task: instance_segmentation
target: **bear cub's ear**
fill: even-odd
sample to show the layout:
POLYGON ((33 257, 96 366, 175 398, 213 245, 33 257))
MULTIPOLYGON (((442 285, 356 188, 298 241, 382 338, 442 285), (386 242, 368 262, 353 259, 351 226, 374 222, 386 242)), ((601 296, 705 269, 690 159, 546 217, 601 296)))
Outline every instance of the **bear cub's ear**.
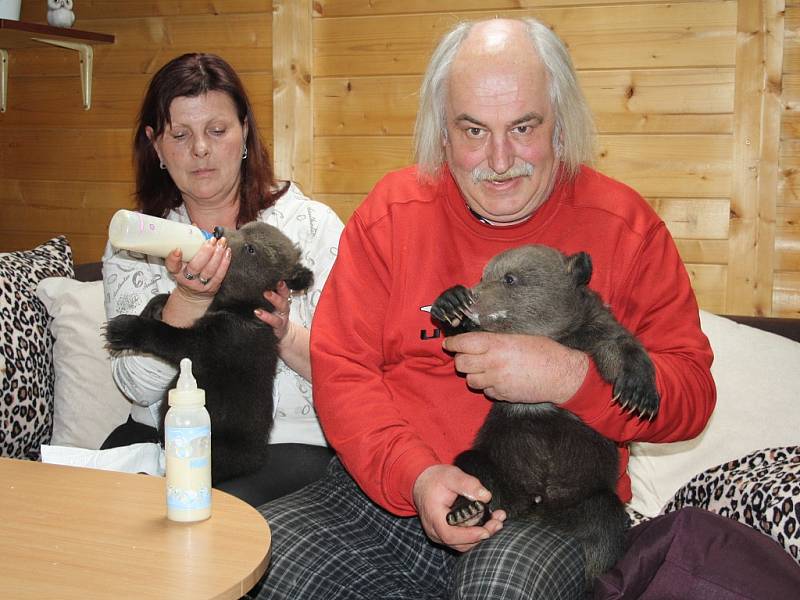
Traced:
POLYGON ((587 285, 591 279, 592 271, 592 264, 591 257, 585 252, 580 252, 567 257, 567 272, 571 274, 577 285, 587 285))
POLYGON ((313 284, 313 272, 307 268, 297 263, 284 279, 289 289, 294 291, 305 290, 313 284))

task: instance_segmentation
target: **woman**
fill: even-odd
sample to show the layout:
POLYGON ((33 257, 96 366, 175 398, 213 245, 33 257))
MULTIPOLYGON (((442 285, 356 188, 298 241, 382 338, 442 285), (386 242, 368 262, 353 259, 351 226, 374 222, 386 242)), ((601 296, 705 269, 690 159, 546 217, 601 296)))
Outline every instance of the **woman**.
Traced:
MULTIPOLYGON (((271 450, 267 464, 259 472, 217 485, 255 505, 295 490, 321 475, 331 456, 313 409, 310 381, 309 330, 317 300, 334 261, 342 223, 329 207, 306 198, 294 184, 276 182, 243 85, 231 66, 218 56, 207 54, 185 54, 167 63, 152 78, 139 113, 133 148, 138 209, 144 213, 195 225, 210 232, 217 226, 233 229, 256 219, 278 227, 302 249, 304 264, 314 271, 314 285, 303 295, 292 299, 283 281, 276 291, 265 291, 265 297, 276 307, 273 313, 258 311, 257 317, 273 328, 278 340, 280 361, 274 387, 275 423, 270 436, 271 450)), ((178 327, 190 325, 206 311, 225 276, 231 260, 225 240, 211 238, 189 262, 183 262, 179 249, 162 259, 116 249, 109 244, 102 258, 107 318, 122 314, 139 314, 153 294, 171 293, 161 316, 165 322, 178 327)), ((176 373, 175 367, 149 355, 126 355, 112 358, 112 373, 119 387, 133 402, 130 419, 111 434, 102 447, 106 448, 146 441, 158 441, 157 428, 160 405, 176 373)))

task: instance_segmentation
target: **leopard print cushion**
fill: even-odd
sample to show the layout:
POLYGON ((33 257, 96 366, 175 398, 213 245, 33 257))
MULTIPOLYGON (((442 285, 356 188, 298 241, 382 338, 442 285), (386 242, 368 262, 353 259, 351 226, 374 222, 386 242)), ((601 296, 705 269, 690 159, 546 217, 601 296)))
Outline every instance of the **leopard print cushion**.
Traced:
POLYGON ((0 254, 0 363, 3 367, 0 378, 0 456, 35 460, 39 458, 41 444, 49 442, 53 423, 54 372, 52 362, 53 339, 49 329, 49 317, 44 306, 34 293, 40 279, 59 276, 73 277, 72 251, 66 238, 60 235, 31 250, 0 254))
POLYGON ((800 447, 792 446, 760 450, 740 458, 709 469, 697 475, 679 490, 665 507, 663 512, 671 512, 686 506, 700 507, 746 524, 768 535, 778 542, 800 564, 800 463, 800 447))

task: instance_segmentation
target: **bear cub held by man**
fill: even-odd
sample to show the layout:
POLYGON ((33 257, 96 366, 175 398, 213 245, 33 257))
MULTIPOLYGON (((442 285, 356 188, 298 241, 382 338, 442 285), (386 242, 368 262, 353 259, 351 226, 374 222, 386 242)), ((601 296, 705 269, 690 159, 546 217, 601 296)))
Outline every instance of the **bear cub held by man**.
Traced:
MULTIPOLYGON (((231 263, 225 278, 206 313, 189 328, 173 327, 161 321, 161 314, 169 294, 161 294, 152 298, 139 316, 121 315, 109 321, 106 331, 107 346, 114 354, 130 350, 153 354, 176 366, 184 356, 191 359, 193 373, 199 387, 204 389, 212 426, 212 484, 257 470, 264 462, 268 449, 267 439, 273 422, 273 387, 278 357, 278 342, 272 328, 253 316, 255 308, 274 311, 274 306, 264 298, 263 291, 275 289, 279 281, 284 280, 291 290, 304 290, 313 283, 313 273, 300 263, 300 250, 277 228, 261 222, 252 222, 235 231, 219 229, 218 236, 224 235, 231 250, 231 263)), ((163 445, 163 424, 168 405, 165 397, 162 407, 160 429, 163 445)))
MULTIPOLYGON (((623 552, 627 516, 615 489, 618 477, 618 453, 615 444, 585 424, 571 412, 549 403, 513 403, 495 401, 471 448, 458 456, 454 464, 478 478, 493 495, 489 506, 459 496, 447 518, 450 525, 468 525, 485 522, 492 509, 504 509, 509 517, 536 520, 558 529, 578 540, 584 550, 587 586, 616 562, 623 552)), ((485 268, 480 283, 471 289, 458 285, 444 292, 432 305, 432 315, 439 321, 446 336, 473 330, 546 336, 566 346, 588 353, 604 380, 613 385, 613 396, 623 409, 641 418, 654 418, 660 405, 653 365, 641 344, 617 321, 596 293, 587 287, 593 270, 589 255, 583 252, 569 256, 546 246, 528 245, 506 251, 493 258, 485 268)))

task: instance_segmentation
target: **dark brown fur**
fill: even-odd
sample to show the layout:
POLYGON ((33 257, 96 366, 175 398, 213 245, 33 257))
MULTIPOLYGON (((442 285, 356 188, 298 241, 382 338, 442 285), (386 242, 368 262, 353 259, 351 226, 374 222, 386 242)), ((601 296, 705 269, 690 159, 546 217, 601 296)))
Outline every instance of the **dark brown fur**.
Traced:
MULTIPOLYGON (((121 315, 109 321, 106 332, 107 346, 113 353, 131 350, 153 354, 178 367, 181 358, 190 357, 197 384, 206 391, 206 405, 212 422, 212 483, 217 483, 258 469, 264 462, 268 448, 267 440, 273 421, 272 392, 277 363, 277 341, 272 328, 255 317, 253 312, 256 307, 271 311, 275 309, 263 296, 264 290, 274 290, 283 279, 291 290, 303 290, 313 283, 313 272, 300 264, 300 252, 286 236, 276 228, 261 222, 252 222, 235 231, 223 231, 232 252, 231 266, 208 311, 189 328, 173 327, 161 321, 161 313, 169 295, 162 294, 152 298, 139 316, 121 315)), ((160 430, 163 438, 163 421, 167 406, 166 397, 163 403, 160 430)))
MULTIPOLYGON (((619 472, 617 446, 568 411, 549 403, 519 403, 495 402, 471 449, 457 456, 456 465, 479 478, 494 496, 489 507, 460 496, 447 519, 452 524, 472 523, 477 517, 484 521, 492 509, 503 508, 510 518, 534 519, 556 528, 577 539, 585 550, 587 586, 614 564, 623 551, 627 516, 615 490, 619 472)), ((528 245, 500 253, 486 266, 480 283, 471 289, 459 285, 444 292, 435 302, 431 311, 448 335, 474 330, 545 336, 590 355, 602 377, 614 386, 614 394, 621 406, 646 418, 656 415, 659 401, 653 366, 643 347, 613 316, 596 293, 588 288, 592 267, 588 253, 567 256, 546 246, 528 245)))

